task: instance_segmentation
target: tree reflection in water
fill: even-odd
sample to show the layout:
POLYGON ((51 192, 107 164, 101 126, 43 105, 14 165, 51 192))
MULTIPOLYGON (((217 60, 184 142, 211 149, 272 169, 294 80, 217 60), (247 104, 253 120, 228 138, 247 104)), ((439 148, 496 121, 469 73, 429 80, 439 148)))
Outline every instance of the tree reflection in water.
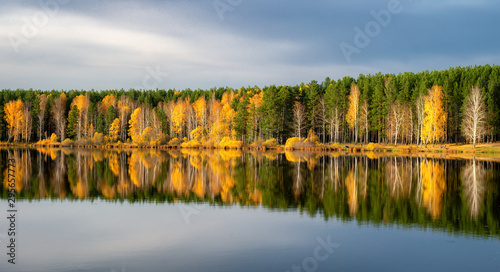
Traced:
POLYGON ((16 188, 20 199, 103 199, 107 201, 150 202, 206 202, 216 205, 262 206, 268 209, 291 210, 297 209, 313 216, 320 214, 327 220, 332 217, 372 224, 392 223, 437 228, 449 231, 469 232, 484 235, 498 235, 500 228, 498 182, 500 165, 495 162, 479 161, 475 158, 467 159, 449 159, 418 156, 387 156, 371 152, 363 155, 351 155, 339 153, 275 152, 245 152, 234 150, 209 150, 189 149, 164 151, 155 149, 114 150, 88 149, 83 150, 42 148, 35 150, 18 149, 12 150, 1 150, 0 174, 4 184, 1 189, 2 197, 7 199, 7 158, 16 159, 16 188))

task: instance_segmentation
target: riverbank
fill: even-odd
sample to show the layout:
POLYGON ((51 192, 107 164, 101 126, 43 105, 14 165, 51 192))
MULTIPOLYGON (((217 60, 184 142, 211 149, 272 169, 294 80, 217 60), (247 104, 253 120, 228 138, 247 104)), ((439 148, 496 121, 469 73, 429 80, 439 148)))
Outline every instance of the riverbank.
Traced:
POLYGON ((41 144, 37 143, 5 143, 0 143, 0 147, 15 148, 22 148, 51 147, 55 148, 62 147, 76 148, 109 149, 119 148, 126 149, 182 149, 186 148, 193 149, 234 149, 263 151, 270 150, 324 151, 341 151, 353 153, 358 152, 367 152, 371 151, 379 153, 380 152, 400 153, 404 154, 411 153, 432 153, 455 154, 465 153, 466 154, 486 154, 493 155, 500 158, 500 142, 481 144, 477 144, 475 149, 471 144, 452 144, 418 147, 415 145, 392 145, 371 143, 366 145, 349 143, 341 144, 337 143, 331 144, 324 144, 318 143, 314 145, 306 146, 302 146, 288 147, 284 145, 244 145, 232 147, 225 146, 223 147, 218 147, 207 145, 190 146, 176 145, 140 145, 129 143, 99 144, 72 144, 50 143, 41 144))

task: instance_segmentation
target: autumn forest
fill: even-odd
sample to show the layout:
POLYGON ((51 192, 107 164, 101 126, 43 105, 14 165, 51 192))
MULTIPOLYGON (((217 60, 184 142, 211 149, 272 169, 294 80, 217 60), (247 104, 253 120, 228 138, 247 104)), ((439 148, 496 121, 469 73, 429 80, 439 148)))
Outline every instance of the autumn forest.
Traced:
POLYGON ((88 91, 70 90, 66 91, 16 90, 2 90, 0 94, 0 141, 66 145, 81 144, 98 144, 167 145, 190 147, 204 146, 221 147, 240 147, 244 145, 262 146, 283 145, 290 146, 319 146, 334 143, 379 143, 428 145, 439 143, 488 142, 497 141, 500 134, 500 66, 485 65, 453 68, 440 71, 414 73, 359 75, 357 79, 350 77, 334 80, 327 78, 322 82, 313 81, 294 86, 243 87, 239 89, 225 88, 214 88, 207 90, 118 90, 88 91))

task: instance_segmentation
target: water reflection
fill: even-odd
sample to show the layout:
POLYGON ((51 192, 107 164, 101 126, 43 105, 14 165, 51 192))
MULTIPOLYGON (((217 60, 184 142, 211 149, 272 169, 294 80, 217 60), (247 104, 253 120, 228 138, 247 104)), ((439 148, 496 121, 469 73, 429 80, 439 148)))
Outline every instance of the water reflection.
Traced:
POLYGON ((500 225, 498 184, 500 164, 493 162, 479 161, 475 159, 449 159, 418 156, 383 156, 373 153, 362 155, 350 155, 338 153, 274 152, 244 152, 233 150, 136 150, 109 150, 39 149, 35 150, 18 149, 14 150, 1 150, 0 172, 4 185, 1 191, 3 199, 7 198, 7 158, 16 159, 16 189, 21 199, 104 199, 113 201, 192 202, 206 202, 217 205, 263 206, 270 209, 298 209, 311 215, 321 214, 326 220, 332 217, 372 224, 393 223, 426 227, 484 235, 499 235, 500 225))

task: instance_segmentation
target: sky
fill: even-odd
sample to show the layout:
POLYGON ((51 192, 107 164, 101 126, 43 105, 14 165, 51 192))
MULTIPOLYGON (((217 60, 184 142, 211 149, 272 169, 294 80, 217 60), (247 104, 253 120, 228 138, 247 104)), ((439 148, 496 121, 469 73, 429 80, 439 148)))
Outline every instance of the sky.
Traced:
POLYGON ((313 80, 321 82, 327 77, 334 79, 362 74, 415 72, 447 69, 451 67, 500 63, 500 1, 494 0, 310 0, 133 0, 86 1, 68 0, 11 1, 0 2, 0 89, 23 89, 60 90, 157 89, 207 89, 226 86, 234 88, 251 86, 294 85, 313 80))

